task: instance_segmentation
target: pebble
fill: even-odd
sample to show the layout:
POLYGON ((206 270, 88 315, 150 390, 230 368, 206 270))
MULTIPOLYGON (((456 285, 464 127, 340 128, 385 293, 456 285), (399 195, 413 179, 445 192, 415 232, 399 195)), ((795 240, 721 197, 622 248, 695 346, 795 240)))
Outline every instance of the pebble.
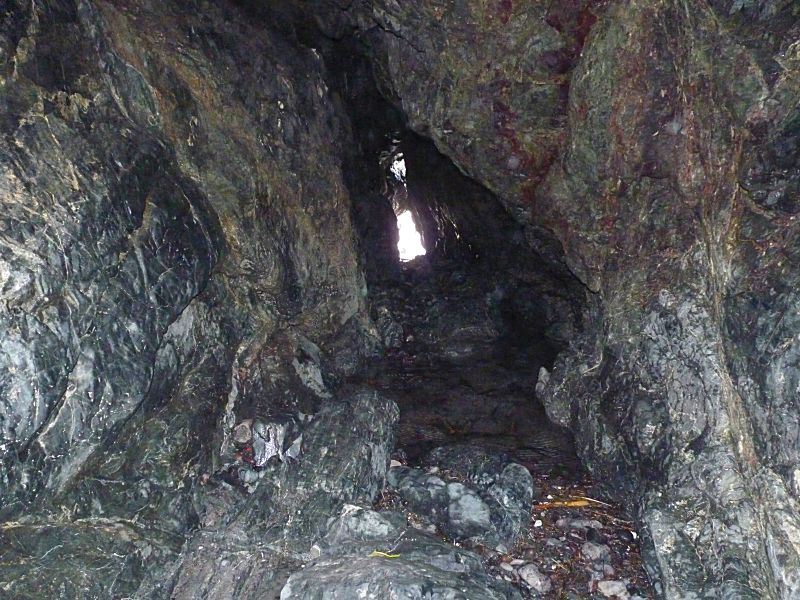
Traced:
POLYGON ((599 521, 592 519, 593 520, 583 519, 573 519, 561 518, 556 521, 556 526, 563 529, 603 529, 603 525, 599 521))
POLYGON ((590 542, 583 543, 581 550, 581 554, 588 559, 594 561, 608 560, 610 557, 610 548, 606 545, 600 545, 590 542))
POLYGON ((522 552, 522 557, 528 561, 535 560, 540 557, 541 553, 538 549, 532 548, 527 548, 522 552))
POLYGON ((552 588, 552 583, 549 577, 541 573, 536 565, 532 564, 527 564, 519 568, 518 572, 521 578, 533 589, 540 593, 548 593, 552 588))
POLYGON ((514 569, 511 564, 503 562, 499 564, 499 567, 503 570, 508 572, 512 572, 515 570, 514 569))
POLYGON ((618 533, 618 537, 622 540, 626 542, 635 542, 638 538, 638 534, 634 531, 624 530, 618 533))
POLYGON ((630 600, 630 594, 628 593, 626 584, 622 581, 610 580, 599 581, 597 585, 598 590, 605 596, 609 598, 613 598, 617 600, 630 600))
POLYGON ((558 547, 563 545, 561 540, 554 538, 547 538, 545 541, 546 545, 553 547, 558 547))

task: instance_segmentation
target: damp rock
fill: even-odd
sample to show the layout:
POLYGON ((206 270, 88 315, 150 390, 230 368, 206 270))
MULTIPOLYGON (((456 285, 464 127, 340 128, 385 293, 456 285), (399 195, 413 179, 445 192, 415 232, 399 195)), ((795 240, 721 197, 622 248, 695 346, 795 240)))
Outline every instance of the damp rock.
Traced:
MULTIPOLYGON (((459 480, 447 480, 419 469, 397 467, 390 469, 387 480, 409 504, 411 509, 430 519, 449 535, 503 550, 512 546, 523 527, 528 524, 534 493, 532 478, 526 469, 504 457, 477 450, 474 455, 465 454, 458 461, 457 469, 448 473, 460 473, 466 477, 459 480)), ((426 464, 439 463, 442 475, 456 457, 452 450, 433 450, 425 460, 426 464)))
POLYGON ((289 459, 297 459, 300 455, 302 440, 302 434, 297 419, 291 415, 287 415, 282 418, 272 418, 268 421, 257 419, 252 424, 252 437, 253 459, 255 465, 261 467, 265 465, 269 459, 274 456, 283 461, 289 459))
POLYGON ((563 529, 573 529, 586 531, 587 529, 602 530, 604 525, 595 519, 579 519, 559 518, 556 522, 556 526, 563 529))
POLYGON ((405 518, 399 513, 380 513, 364 508, 346 505, 340 517, 331 523, 327 535, 320 541, 320 555, 290 577, 280 592, 281 600, 310 600, 323 597, 335 599, 400 597, 415 600, 430 598, 430 589, 436 590, 436 597, 447 598, 453 597, 480 598, 488 600, 518 600, 522 597, 510 586, 491 577, 486 573, 478 556, 412 528, 405 523, 405 518))
POLYGON ((607 598, 610 598, 614 600, 629 600, 631 596, 628 591, 625 583, 621 581, 609 580, 602 580, 597 583, 597 590, 607 598))

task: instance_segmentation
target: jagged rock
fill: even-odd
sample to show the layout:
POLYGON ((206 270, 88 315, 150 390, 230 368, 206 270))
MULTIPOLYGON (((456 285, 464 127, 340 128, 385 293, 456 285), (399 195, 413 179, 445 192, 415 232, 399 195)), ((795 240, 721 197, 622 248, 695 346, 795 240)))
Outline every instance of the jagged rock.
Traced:
POLYGON ((6 461, 4 493, 26 498, 40 488, 63 489, 113 427, 127 419, 144 400, 156 369, 157 353, 167 331, 201 290, 210 289, 206 303, 226 302, 232 313, 219 317, 233 336, 224 343, 237 345, 248 328, 262 331, 242 345, 253 354, 275 328, 278 315, 306 313, 308 330, 320 339, 363 310, 362 285, 353 246, 337 242, 349 226, 346 203, 330 209, 329 191, 346 198, 333 154, 322 149, 334 135, 325 116, 301 129, 294 125, 300 106, 319 105, 318 115, 330 114, 318 58, 261 29, 258 34, 229 6, 187 14, 168 2, 156 7, 65 0, 45 5, 15 5, 2 35, 9 43, 2 77, 5 141, 2 175, 4 184, 3 308, 5 359, 0 368, 3 391, 2 451, 6 461), (275 65, 252 56, 285 56, 283 68, 298 73, 297 80, 275 78, 275 65), (287 245, 275 233, 309 228, 303 245, 287 245), (253 41, 262 51, 250 52, 245 43, 219 45, 212 40, 217 36, 253 41), (304 209, 337 215, 331 220, 301 221, 304 209), (312 291, 329 279, 332 291, 321 297, 312 291), (298 156, 319 149, 314 163, 302 163, 298 156), (253 319, 254 299, 262 297, 261 317, 253 319), (333 311, 339 315, 336 326, 323 325, 333 311), (307 193, 298 194, 298 180, 310 182, 307 193), (17 459, 23 446, 29 449, 26 462, 17 459), (229 63, 241 63, 242 70, 228 70, 229 63))
POLYGON ((789 399, 795 375, 797 261, 796 179, 800 70, 796 42, 800 26, 796 2, 709 1, 691 6, 678 2, 461 3, 443 6, 436 2, 404 4, 379 0, 362 4, 350 21, 370 32, 377 77, 416 130, 429 137, 462 169, 495 191, 519 223, 550 227, 562 244, 571 270, 594 292, 583 335, 558 362, 541 390, 551 418, 577 432, 585 462, 616 491, 629 494, 645 530, 646 562, 660 594, 670 597, 713 595, 742 598, 788 598, 800 594, 797 485, 798 409, 789 399))
POLYGON ((274 597, 291 571, 308 559, 307 551, 325 532, 327 521, 347 503, 371 502, 382 487, 393 442, 392 432, 398 416, 394 403, 369 389, 348 389, 341 391, 341 399, 328 404, 311 420, 304 433, 303 450, 298 462, 271 462, 262 472, 251 494, 245 498, 223 482, 210 488, 199 503, 205 510, 200 515, 202 527, 190 537, 180 559, 151 574, 139 590, 139 595, 183 599, 202 597, 221 599, 274 597))
POLYGON ((534 564, 528 564, 521 566, 518 570, 519 574, 523 581, 533 589, 538 592, 544 594, 548 592, 552 589, 552 583, 549 577, 541 573, 539 569, 534 564))
POLYGON ((389 470, 387 480, 409 504, 410 508, 441 528, 447 535, 483 544, 503 551, 513 546, 522 529, 528 524, 534 493, 532 478, 526 469, 504 457, 474 447, 469 451, 461 447, 443 447, 430 452, 425 462, 438 464, 449 472, 450 482, 422 470, 405 467, 394 467, 389 470), (460 475, 462 481, 452 480, 460 475))
POLYGON ((320 555, 304 568, 291 576, 280 594, 281 600, 308 599, 324 597, 333 599, 402 597, 414 600, 432 599, 473 598, 508 600, 522 598, 513 588, 487 575, 478 556, 465 550, 457 548, 407 525, 403 516, 398 513, 379 513, 354 506, 347 506, 339 518, 333 521, 327 534, 319 544, 320 555))
POLYGON ((629 600, 630 595, 624 582, 611 580, 602 580, 597 583, 598 591, 603 594, 603 596, 617 600, 629 600))
POLYGON ((31 600, 39 598, 96 598, 129 597, 130 593, 147 574, 150 566, 172 558, 179 552, 183 538, 162 531, 123 520, 99 518, 72 523, 59 523, 55 521, 31 520, 24 523, 4 523, 0 529, 0 552, 3 562, 0 572, 0 595, 7 598, 31 600))

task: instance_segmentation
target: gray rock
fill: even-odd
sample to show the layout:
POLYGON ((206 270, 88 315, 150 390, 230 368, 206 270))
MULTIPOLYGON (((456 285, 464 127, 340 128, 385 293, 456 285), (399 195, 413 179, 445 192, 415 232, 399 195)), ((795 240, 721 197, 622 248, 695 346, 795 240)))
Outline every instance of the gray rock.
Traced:
POLYGON ((273 418, 268 421, 255 419, 252 426, 252 445, 255 465, 261 467, 265 466, 267 461, 274 456, 283 461, 287 458, 295 459, 299 458, 302 436, 297 421, 293 416, 287 415, 280 419, 273 418))
POLYGON ((460 538, 468 538, 479 537, 491 528, 491 516, 489 508, 476 492, 467 488, 463 484, 450 482, 447 486, 448 502, 446 528, 460 538))
POLYGON ((487 575, 478 556, 420 532, 406 525, 404 517, 398 513, 380 513, 351 506, 345 508, 340 518, 332 522, 328 534, 320 541, 321 555, 290 577, 280 593, 281 600, 328 598, 346 600, 356 598, 407 598, 415 600, 470 598, 491 600, 520 599, 519 592, 487 575))
POLYGON ((435 520, 441 520, 447 513, 447 508, 449 504, 449 496, 446 482, 440 478, 420 470, 403 466, 390 468, 387 474, 387 483, 398 491, 414 510, 435 520))
POLYGON ((618 600, 628 600, 630 596, 625 583, 621 581, 607 580, 602 580, 597 583, 598 590, 606 597, 618 600))
POLYGON ((588 559, 592 561, 607 561, 610 557, 610 548, 606 545, 600 545, 590 542, 585 542, 581 548, 581 554, 588 559))
POLYGON ((561 518, 556 521, 556 526, 563 529, 576 529, 581 530, 594 529, 598 530, 603 529, 603 524, 594 519, 573 519, 561 518))
POLYGON ((462 474, 468 482, 445 481, 420 469, 397 467, 390 469, 387 478, 388 483, 397 490, 413 510, 428 518, 450 536, 461 539, 469 539, 491 547, 505 550, 513 545, 520 532, 529 522, 534 490, 530 473, 520 465, 510 462, 507 457, 473 448, 473 454, 465 453, 459 457, 453 448, 433 450, 424 460, 428 464, 438 462, 442 469, 462 474))
POLYGON ((541 572, 536 565, 530 564, 526 564, 519 568, 518 572, 523 581, 534 590, 542 594, 547 593, 552 590, 552 583, 549 577, 541 572))

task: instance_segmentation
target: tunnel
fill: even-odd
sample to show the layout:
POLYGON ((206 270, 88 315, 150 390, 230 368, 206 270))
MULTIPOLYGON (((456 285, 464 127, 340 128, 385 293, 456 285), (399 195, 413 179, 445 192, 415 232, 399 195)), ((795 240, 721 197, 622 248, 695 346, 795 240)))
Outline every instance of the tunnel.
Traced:
POLYGON ((800 375, 798 213, 800 158, 800 6, 790 0, 455 0, 45 0, 8 0, 0 9, 0 598, 286 600, 383 598, 490 600, 545 598, 787 599, 800 597, 800 375))

